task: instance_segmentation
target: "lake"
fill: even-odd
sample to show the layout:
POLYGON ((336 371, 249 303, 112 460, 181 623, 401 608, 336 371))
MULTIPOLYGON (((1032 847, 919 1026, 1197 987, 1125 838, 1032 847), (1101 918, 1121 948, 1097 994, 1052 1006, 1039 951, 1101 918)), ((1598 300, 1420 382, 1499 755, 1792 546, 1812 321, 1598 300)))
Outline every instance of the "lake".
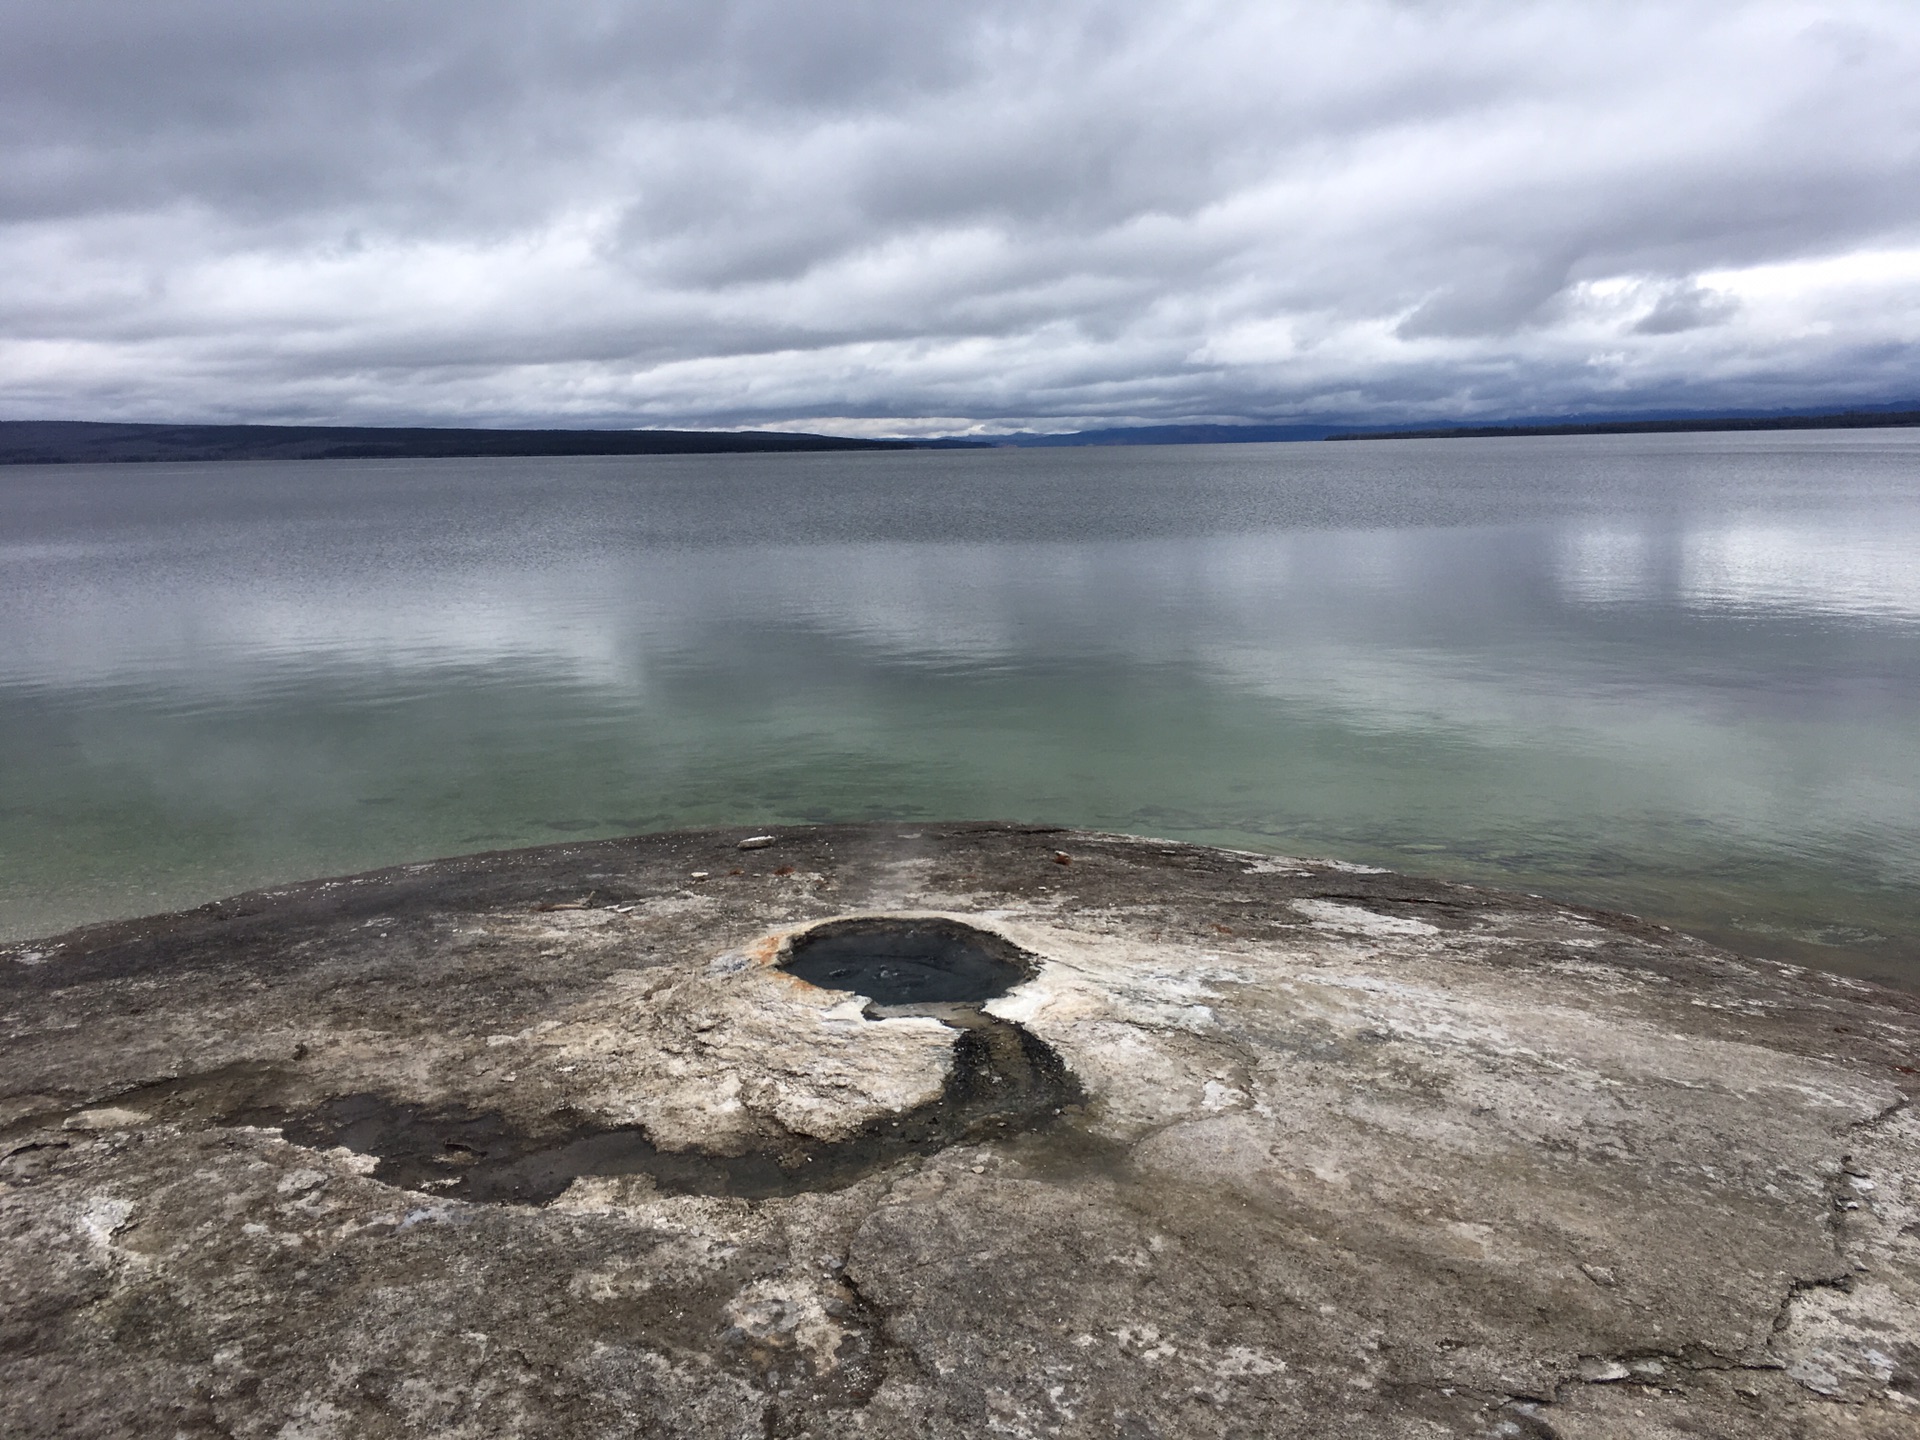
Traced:
POLYGON ((996 817, 1087 826, 1383 865, 1627 909, 1750 952, 1920 989, 1920 431, 1850 431, 1215 446, 459 461, 11 467, 0 471, 0 932, 19 939, 87 921, 186 906, 249 887, 463 852, 694 825, 996 817))

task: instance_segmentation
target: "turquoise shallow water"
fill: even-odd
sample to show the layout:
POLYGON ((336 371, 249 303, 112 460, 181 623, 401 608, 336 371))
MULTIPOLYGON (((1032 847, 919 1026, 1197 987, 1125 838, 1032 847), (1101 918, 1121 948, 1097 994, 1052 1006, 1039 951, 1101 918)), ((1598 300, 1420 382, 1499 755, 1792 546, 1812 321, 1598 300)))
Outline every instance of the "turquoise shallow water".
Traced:
POLYGON ((1118 449, 537 460, 0 469, 0 933, 17 939, 93 919, 182 906, 258 884, 479 849, 708 823, 1008 816, 1362 860, 1631 909, 1751 951, 1920 986, 1920 433, 1837 432, 1118 449))

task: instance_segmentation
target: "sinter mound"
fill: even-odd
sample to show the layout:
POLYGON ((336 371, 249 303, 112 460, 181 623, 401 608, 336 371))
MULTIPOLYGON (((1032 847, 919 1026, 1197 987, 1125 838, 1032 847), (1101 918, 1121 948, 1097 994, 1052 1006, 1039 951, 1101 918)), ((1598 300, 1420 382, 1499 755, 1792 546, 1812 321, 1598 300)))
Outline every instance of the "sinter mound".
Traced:
POLYGON ((726 832, 665 835, 460 859, 302 885, 0 950, 8 1042, 0 1050, 0 1432, 12 1436, 608 1435, 970 1437, 1903 1436, 1920 1435, 1920 999, 1728 954, 1632 918, 1342 866, 1104 835, 972 825, 805 827, 749 853, 726 832))

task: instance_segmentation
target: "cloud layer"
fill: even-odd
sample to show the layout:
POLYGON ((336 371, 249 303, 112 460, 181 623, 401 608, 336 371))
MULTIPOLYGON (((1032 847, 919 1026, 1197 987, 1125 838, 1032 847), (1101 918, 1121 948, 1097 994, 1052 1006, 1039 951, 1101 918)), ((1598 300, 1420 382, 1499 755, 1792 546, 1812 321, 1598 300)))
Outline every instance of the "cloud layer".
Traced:
POLYGON ((1830 405, 1920 398, 1920 13, 1906 0, 1286 4, 1271 0, 937 5, 906 0, 668 0, 537 5, 516 0, 183 0, 140 8, 112 0, 0 0, 0 414, 12 418, 249 419, 481 423, 781 425, 889 434, 1185 420, 1407 420, 1592 410, 1830 405))

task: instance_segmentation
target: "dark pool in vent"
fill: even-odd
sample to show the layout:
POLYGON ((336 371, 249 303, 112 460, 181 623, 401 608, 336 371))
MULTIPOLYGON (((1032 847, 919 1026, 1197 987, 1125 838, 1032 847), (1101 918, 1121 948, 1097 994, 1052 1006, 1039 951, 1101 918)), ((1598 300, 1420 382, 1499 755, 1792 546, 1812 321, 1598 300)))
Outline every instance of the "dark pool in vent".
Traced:
POLYGON ((1000 936, 949 920, 866 917, 822 924, 794 938, 781 968, 818 986, 860 994, 873 1002, 872 1018, 930 1014, 954 1031, 952 1064, 940 1094, 907 1111, 878 1115, 850 1134, 830 1141, 785 1131, 770 1122, 743 1151, 663 1150, 638 1126, 609 1126, 562 1109, 535 1120, 460 1105, 433 1107, 369 1091, 288 1106, 276 1093, 287 1081, 279 1074, 240 1075, 224 1099, 210 1090, 196 1102, 244 1124, 277 1126, 288 1141, 322 1150, 340 1144, 378 1159, 373 1178, 410 1190, 426 1189, 448 1200, 546 1205, 581 1176, 647 1175, 660 1192, 762 1199, 838 1189, 911 1157, 929 1155, 955 1143, 999 1143, 1069 1125, 1086 1098, 1060 1055, 1020 1025, 987 1014, 981 1005, 1035 975, 1039 961, 1000 936))
POLYGON ((1035 974, 1032 959, 1005 938, 953 921, 938 919, 898 919, 874 917, 826 923, 795 937, 780 968, 818 987, 855 992, 885 1006, 981 1002, 1002 995, 1035 974))

